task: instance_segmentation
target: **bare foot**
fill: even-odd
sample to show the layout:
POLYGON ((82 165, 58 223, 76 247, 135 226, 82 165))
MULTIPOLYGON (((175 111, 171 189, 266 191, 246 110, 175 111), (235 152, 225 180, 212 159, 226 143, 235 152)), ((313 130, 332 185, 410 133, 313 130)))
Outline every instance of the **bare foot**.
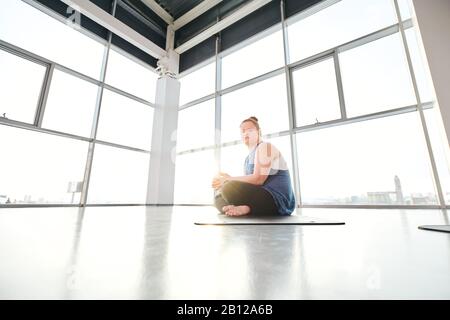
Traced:
POLYGON ((225 213, 230 209, 235 206, 233 205, 227 205, 222 207, 222 211, 225 213))
POLYGON ((245 215, 250 213, 250 207, 246 205, 241 205, 239 206, 229 206, 232 208, 228 208, 228 209, 225 213, 226 215, 231 216, 240 216, 245 215))

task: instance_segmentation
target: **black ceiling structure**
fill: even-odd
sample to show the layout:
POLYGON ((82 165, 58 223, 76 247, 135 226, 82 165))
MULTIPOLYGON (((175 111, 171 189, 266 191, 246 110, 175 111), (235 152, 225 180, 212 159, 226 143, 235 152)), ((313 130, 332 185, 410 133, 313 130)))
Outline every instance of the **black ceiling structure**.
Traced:
POLYGON ((175 19, 177 19, 202 2, 204 0, 156 0, 157 3, 164 9, 175 19))
MULTIPOLYGON (((272 0, 264 6, 243 18, 197 45, 184 52, 180 56, 180 73, 214 56, 216 51, 216 38, 219 38, 219 52, 223 51, 276 24, 281 22, 281 0, 272 0)), ((168 24, 140 0, 118 0, 114 15, 118 19, 163 49, 165 49, 167 28, 168 24)), ((252 0, 224 0, 185 25, 175 31, 175 48, 186 42, 250 2, 252 0)), ((201 3, 204 0, 156 0, 156 2, 172 16, 174 21, 201 3)), ((136 47, 120 37, 112 35, 112 44, 153 67, 156 67, 157 59, 136 47)), ((283 0, 286 19, 291 16, 308 8, 323 0, 283 0)), ((81 15, 81 26, 103 39, 107 39, 109 32, 103 27, 85 16, 81 15)), ((72 13, 64 2, 52 0, 34 0, 68 19, 72 13)), ((93 3, 113 15, 113 0, 89 0, 93 3)))

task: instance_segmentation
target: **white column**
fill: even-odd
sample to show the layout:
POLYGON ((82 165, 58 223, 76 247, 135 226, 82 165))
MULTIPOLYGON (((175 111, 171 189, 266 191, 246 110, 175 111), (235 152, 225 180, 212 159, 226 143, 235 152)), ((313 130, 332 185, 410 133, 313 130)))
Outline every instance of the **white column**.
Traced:
POLYGON ((428 63, 436 95, 448 140, 450 140, 450 89, 449 91, 450 80, 450 0, 412 0, 414 7, 415 17, 423 44, 425 53, 428 63))
POLYGON ((147 194, 147 204, 173 204, 174 183, 175 173, 175 163, 176 131, 177 127, 180 85, 179 81, 168 74, 164 74, 157 80, 156 99, 156 106, 154 114, 150 164, 147 194))

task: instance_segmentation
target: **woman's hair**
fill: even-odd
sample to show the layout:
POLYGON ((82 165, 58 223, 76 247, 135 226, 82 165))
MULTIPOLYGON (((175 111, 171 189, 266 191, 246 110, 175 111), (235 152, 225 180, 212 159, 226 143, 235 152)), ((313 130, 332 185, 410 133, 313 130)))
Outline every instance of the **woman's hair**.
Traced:
POLYGON ((251 117, 250 117, 242 121, 241 124, 243 124, 245 122, 249 121, 253 123, 255 125, 256 129, 260 130, 259 129, 259 127, 258 118, 257 118, 253 116, 251 117))
POLYGON ((241 125, 245 122, 252 122, 254 124, 258 131, 260 136, 261 136, 261 130, 259 125, 258 120, 255 116, 252 116, 248 118, 243 120, 241 123, 241 125))

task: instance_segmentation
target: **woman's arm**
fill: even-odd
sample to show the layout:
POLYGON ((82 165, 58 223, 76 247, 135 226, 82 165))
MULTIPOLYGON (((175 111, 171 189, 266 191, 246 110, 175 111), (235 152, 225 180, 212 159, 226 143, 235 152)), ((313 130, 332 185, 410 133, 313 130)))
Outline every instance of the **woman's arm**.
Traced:
POLYGON ((238 181, 245 182, 257 185, 261 185, 265 182, 265 178, 263 182, 261 177, 258 177, 253 174, 249 175, 241 176, 236 176, 228 178, 224 181, 238 181))

